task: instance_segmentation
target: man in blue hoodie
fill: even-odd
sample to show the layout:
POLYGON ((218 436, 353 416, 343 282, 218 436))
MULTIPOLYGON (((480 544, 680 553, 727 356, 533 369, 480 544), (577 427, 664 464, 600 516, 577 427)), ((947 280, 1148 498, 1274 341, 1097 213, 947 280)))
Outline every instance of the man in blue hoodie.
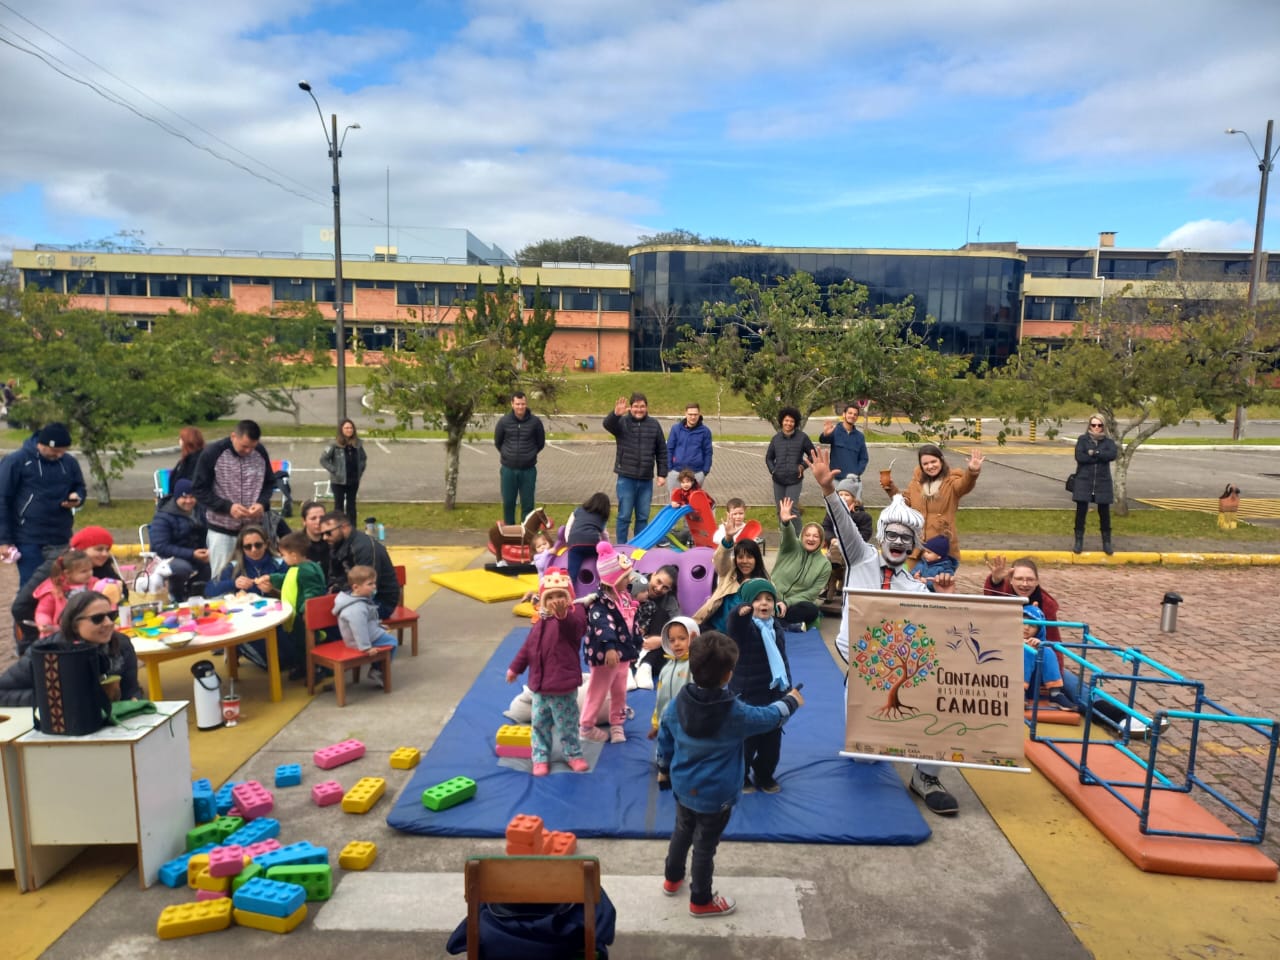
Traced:
POLYGON ((677 896, 683 883, 690 846, 693 850, 690 884, 690 914, 695 917, 725 916, 736 910, 735 900, 712 891, 715 849, 742 792, 745 771, 744 740, 780 728, 804 702, 798 689, 791 689, 783 698, 764 706, 747 705, 727 689, 738 659, 738 647, 732 639, 719 631, 707 631, 691 641, 689 656, 690 680, 664 712, 660 720, 657 754, 659 787, 672 789, 676 805, 676 820, 665 864, 663 891, 666 896, 677 896))
POLYGON ((667 442, 669 466, 668 478, 668 489, 675 491, 678 487, 678 477, 681 470, 688 469, 693 470, 699 486, 703 485, 706 477, 711 471, 713 452, 712 433, 705 424, 698 403, 692 402, 686 405, 685 419, 672 425, 667 442))
POLYGON ((67 453, 71 439, 65 424, 55 422, 47 425, 27 440, 21 448, 0 460, 0 555, 6 555, 11 545, 21 552, 18 562, 19 588, 44 561, 65 551, 69 545, 74 521, 73 509, 83 504, 87 492, 81 469, 75 458, 67 453))

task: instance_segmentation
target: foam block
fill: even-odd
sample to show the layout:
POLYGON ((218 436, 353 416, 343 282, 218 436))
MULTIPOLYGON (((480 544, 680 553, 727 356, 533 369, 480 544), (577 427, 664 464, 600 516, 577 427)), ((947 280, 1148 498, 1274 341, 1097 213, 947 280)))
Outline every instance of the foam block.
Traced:
POLYGON ((156 926, 157 935, 162 941, 227 929, 231 925, 232 913, 232 902, 224 897, 212 901, 177 904, 166 907, 161 913, 156 926))
POLYGON ((201 867, 196 873, 193 885, 195 889, 225 892, 230 888, 230 876, 215 877, 210 874, 208 865, 201 867))
POLYGON ((340 783, 332 779, 313 786, 311 792, 312 799, 315 804, 322 807, 338 803, 343 799, 344 791, 340 783))
POLYGON ((236 909, 288 919, 306 901, 306 892, 301 886, 272 880, 258 876, 241 886, 233 895, 233 902, 236 909))
POLYGON ((364 757, 366 750, 365 746, 360 740, 350 739, 315 751, 313 758, 316 765, 322 769, 331 769, 364 757))
POLYGON ((270 838, 253 844, 245 848, 246 855, 251 859, 260 855, 276 850, 281 849, 281 845, 277 839, 270 838))
POLYGON ((277 819, 266 817, 262 817, 245 824, 223 840, 224 845, 234 843, 246 848, 254 844, 280 836, 280 824, 277 819))
POLYGON ((274 787, 279 788, 301 785, 302 780, 301 764, 283 764, 276 767, 274 778, 274 787))
POLYGON ((306 841, 300 841, 255 857, 253 861, 267 870, 274 866, 281 865, 328 864, 328 848, 314 845, 306 841))
POLYGON ((217 829, 218 837, 216 842, 223 843, 245 825, 245 820, 239 816, 229 815, 220 815, 210 824, 217 829))
POLYGON ((363 814, 368 812, 385 793, 386 779, 378 777, 363 777, 343 796, 342 805, 344 812, 356 814, 363 814))
POLYGON ((476 793, 476 781, 466 777, 455 777, 426 789, 422 795, 422 806, 434 811, 441 811, 457 805, 473 798, 476 793))
POLYGON ((202 871, 206 871, 209 863, 208 852, 198 854, 193 854, 189 856, 186 870, 186 882, 189 887, 196 888, 196 877, 202 871))
POLYGON ((213 877, 230 877, 236 875, 242 870, 244 865, 245 851, 242 847, 235 844, 216 847, 208 853, 208 872, 213 877))
POLYGON ((234 798, 232 794, 232 789, 238 784, 229 781, 215 793, 215 805, 218 814, 225 814, 229 812, 234 804, 234 798))
POLYGON ((267 872, 267 879, 296 884, 305 890, 307 901, 326 901, 332 896, 332 877, 331 868, 326 864, 308 864, 306 865, 289 865, 272 867, 267 872))
POLYGON ((525 725, 503 725, 498 728, 495 738, 496 746, 519 746, 526 747, 531 745, 531 726, 525 725))
POLYGON ((186 847, 189 852, 201 846, 212 846, 221 842, 226 836, 218 826, 216 819, 200 825, 188 831, 186 835, 186 847))
POLYGON ((196 902, 201 902, 222 899, 226 899, 228 895, 227 891, 222 891, 202 889, 197 888, 195 896, 196 902))
POLYGON ((274 802, 273 795, 257 781, 249 781, 237 785, 233 790, 233 796, 235 800, 234 813, 246 820, 252 820, 265 815, 273 810, 274 802))
POLYGON ((188 864, 191 857, 195 855, 208 853, 213 848, 214 844, 207 844, 171 860, 162 865, 159 872, 159 879, 161 883, 170 888, 176 888, 188 884, 188 864))
POLYGON ((238 909, 233 909, 233 916, 237 925, 280 934, 285 934, 290 932, 300 925, 307 915, 307 909, 305 903, 293 913, 286 917, 280 917, 238 909))
POLYGON ((518 599, 530 590, 537 590, 539 576, 535 573, 512 578, 481 569, 433 573, 430 578, 434 583, 474 599, 489 603, 518 599))
POLYGON ((497 756, 502 757, 525 759, 531 759, 532 754, 532 750, 531 746, 519 746, 500 744, 495 747, 495 752, 497 756))
POLYGON ((390 754, 390 766, 394 769, 411 769, 417 766, 421 759, 421 751, 412 747, 399 747, 390 754))
POLYGON ((543 834, 544 826, 542 818, 535 815, 517 814, 509 823, 506 829, 506 854, 511 855, 540 855, 543 851, 543 834))
POLYGON ((231 887, 231 892, 233 893, 246 883, 258 876, 265 876, 265 870, 256 862, 250 861, 238 875, 232 878, 231 887))
POLYGON ((561 856, 572 856, 576 851, 576 835, 571 832, 551 831, 544 834, 542 850, 542 855, 561 856))
POLYGON ((194 819, 197 824, 202 824, 213 820, 217 815, 217 811, 214 792, 209 779, 201 778, 192 782, 193 809, 194 819))
POLYGON ((339 864, 343 869, 352 870, 364 870, 371 866, 377 856, 377 845, 370 841, 351 841, 340 851, 339 864))

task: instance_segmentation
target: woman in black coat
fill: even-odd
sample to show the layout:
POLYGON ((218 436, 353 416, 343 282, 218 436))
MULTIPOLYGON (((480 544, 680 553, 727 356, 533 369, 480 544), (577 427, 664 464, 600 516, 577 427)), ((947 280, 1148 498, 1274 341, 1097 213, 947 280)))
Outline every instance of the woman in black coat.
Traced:
POLYGON ((1118 457, 1117 443, 1106 434, 1105 423, 1101 415, 1095 414, 1089 417, 1087 433, 1078 438, 1075 449, 1076 470, 1072 495, 1076 508, 1073 552, 1082 553, 1086 518, 1090 502, 1097 504, 1103 549, 1107 555, 1113 554, 1110 506, 1115 500, 1111 472, 1111 463, 1118 457))

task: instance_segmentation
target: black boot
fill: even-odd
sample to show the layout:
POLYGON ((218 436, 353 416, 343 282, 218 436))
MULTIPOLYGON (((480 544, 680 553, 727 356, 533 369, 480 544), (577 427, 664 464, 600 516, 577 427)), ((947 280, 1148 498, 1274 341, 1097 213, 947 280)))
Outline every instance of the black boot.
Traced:
POLYGON ((1104 553, 1109 556, 1114 554, 1114 550, 1110 533, 1102 534, 1102 544, 1104 553))
POLYGON ((1075 534, 1073 553, 1080 554, 1083 549, 1083 532, 1078 530, 1075 534))

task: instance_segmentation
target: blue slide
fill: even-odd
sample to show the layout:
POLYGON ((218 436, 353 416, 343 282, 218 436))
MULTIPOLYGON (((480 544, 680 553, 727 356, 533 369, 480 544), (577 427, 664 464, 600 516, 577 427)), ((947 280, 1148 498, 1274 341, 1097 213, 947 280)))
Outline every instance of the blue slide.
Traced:
POLYGON ((690 506, 682 505, 678 507, 667 504, 649 522, 641 532, 633 536, 629 541, 630 547, 647 550, 657 547, 686 515, 694 512, 690 506))

